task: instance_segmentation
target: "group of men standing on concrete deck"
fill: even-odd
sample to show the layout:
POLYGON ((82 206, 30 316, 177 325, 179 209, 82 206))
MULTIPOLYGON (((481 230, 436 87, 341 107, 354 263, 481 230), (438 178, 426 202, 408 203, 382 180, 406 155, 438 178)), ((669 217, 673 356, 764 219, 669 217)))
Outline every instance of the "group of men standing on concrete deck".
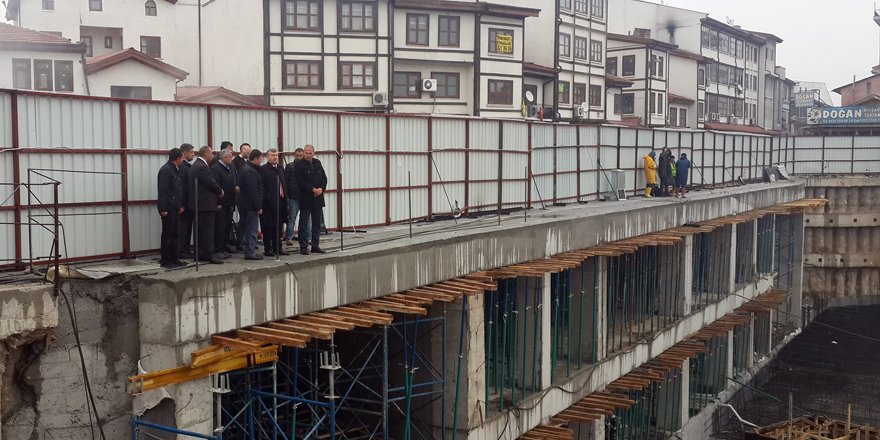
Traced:
POLYGON ((677 161, 671 150, 664 147, 660 154, 659 162, 655 159, 657 154, 653 151, 643 156, 646 181, 645 196, 649 198, 655 196, 666 197, 671 196, 685 198, 691 164, 686 154, 682 153, 677 161), (658 173, 660 178, 660 185, 658 186, 657 181, 658 173))
POLYGON ((320 246, 320 234, 323 223, 324 192, 327 186, 327 176, 311 144, 296 150, 294 160, 283 167, 278 150, 269 149, 265 154, 246 143, 242 144, 236 156, 232 142, 224 141, 216 154, 208 145, 195 150, 191 144, 185 143, 168 151, 168 161, 159 169, 157 182, 158 210, 162 223, 160 265, 169 269, 186 266, 186 258, 220 265, 234 253, 243 251, 245 260, 256 260, 289 254, 282 247, 284 236, 290 246, 296 236, 300 254, 325 253, 320 246), (263 256, 257 253, 257 241, 261 231, 263 239, 263 256), (237 209, 239 221, 235 228, 234 214, 237 209))

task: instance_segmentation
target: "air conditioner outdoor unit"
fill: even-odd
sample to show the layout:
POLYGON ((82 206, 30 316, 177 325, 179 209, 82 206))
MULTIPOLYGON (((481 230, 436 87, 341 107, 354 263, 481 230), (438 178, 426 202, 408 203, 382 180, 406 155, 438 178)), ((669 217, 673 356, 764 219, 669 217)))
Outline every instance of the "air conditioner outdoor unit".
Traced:
POLYGON ((587 115, 587 111, 586 110, 582 105, 579 105, 574 107, 574 113, 576 118, 581 119, 585 119, 587 115))
POLYGON ((373 106, 376 107, 385 107, 389 105, 388 93, 383 91, 379 91, 377 92, 373 92, 372 98, 373 106))
POLYGON ((718 122, 720 118, 718 113, 710 113, 708 118, 710 122, 718 122))
POLYGON ((422 91, 427 92, 433 93, 437 91, 437 85, 438 83, 436 79, 424 79, 422 82, 422 91))
POLYGON ((624 170, 616 169, 609 170, 602 170, 600 178, 600 197, 605 201, 611 201, 626 200, 626 175, 624 170))

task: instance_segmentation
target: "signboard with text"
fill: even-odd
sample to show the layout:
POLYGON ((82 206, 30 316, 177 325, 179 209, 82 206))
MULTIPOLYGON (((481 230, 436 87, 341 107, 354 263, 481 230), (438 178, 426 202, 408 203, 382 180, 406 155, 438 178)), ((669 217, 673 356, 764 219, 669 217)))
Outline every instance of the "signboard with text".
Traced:
POLYGON ((811 91, 804 92, 799 92, 794 94, 794 102, 796 108, 806 108, 813 107, 814 104, 815 92, 811 91))
POLYGON ((880 125, 880 106, 863 106, 861 107, 854 106, 850 107, 833 107, 813 108, 809 109, 806 122, 810 125, 855 125, 876 124, 880 125))
POLYGON ((496 37, 496 52, 502 54, 513 54, 513 36, 506 34, 498 34, 496 37))

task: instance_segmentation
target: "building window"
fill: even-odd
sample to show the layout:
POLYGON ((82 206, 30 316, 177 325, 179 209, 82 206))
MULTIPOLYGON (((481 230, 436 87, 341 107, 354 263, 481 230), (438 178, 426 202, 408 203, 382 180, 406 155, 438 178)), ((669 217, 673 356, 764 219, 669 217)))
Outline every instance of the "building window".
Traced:
POLYGON ((109 36, 105 36, 104 39, 104 47, 108 49, 112 49, 113 47, 113 37, 109 36))
POLYGON ((569 34, 564 34, 560 33, 559 36, 559 51, 561 57, 570 57, 571 53, 571 38, 569 34))
POLYGON ((118 98, 123 98, 147 100, 152 99, 151 94, 151 87, 139 86, 111 86, 111 97, 118 98))
POLYGON ((489 28, 489 52, 498 54, 513 55, 513 32, 509 30, 489 28))
POLYGON ((54 76, 55 91, 60 92, 73 92, 73 61, 61 61, 57 60, 53 62, 55 71, 54 76))
POLYGON ((80 38, 82 43, 85 47, 85 56, 88 57, 92 57, 93 55, 93 44, 92 37, 90 36, 84 36, 80 38))
POLYGON ((703 67, 699 67, 698 70, 698 81, 697 85, 701 88, 705 87, 705 76, 706 78, 705 72, 705 68, 703 67))
POLYGON ((601 107, 602 103, 602 99, 603 89, 601 85, 590 85, 589 92, 589 105, 592 107, 601 107))
POLYGON ((660 115, 664 114, 664 96, 661 92, 655 93, 651 92, 649 98, 649 109, 651 113, 660 115))
POLYGON ((141 52, 152 57, 157 58, 161 58, 161 37, 141 36, 141 52))
POLYGON ((429 15, 423 14, 406 14, 407 24, 406 45, 413 45, 428 46, 429 26, 429 15))
POLYGON ((360 32, 375 32, 376 28, 376 3, 345 1, 341 3, 341 17, 342 25, 341 27, 343 31, 360 32))
POLYGON ((708 65, 709 73, 709 82, 713 83, 717 83, 718 81, 718 65, 716 64, 710 64, 708 65))
POLYGON ((420 73, 416 72, 395 72, 393 75, 393 96, 396 98, 418 98, 421 96, 419 87, 421 79, 420 73))
POLYGON ((705 26, 701 28, 701 46, 704 47, 708 48, 710 45, 710 29, 705 26))
POLYGON ((102 11, 102 0, 89 0, 89 10, 92 11, 102 11))
POLYGON ((729 66, 722 64, 718 65, 718 83, 723 84, 729 84, 730 74, 729 70, 729 66))
POLYGON ((322 89, 322 63, 319 61, 284 61, 284 88, 301 89, 322 89))
POLYGON ((591 0, 591 14, 592 16, 600 19, 604 18, 605 9, 604 4, 605 0, 591 0))
POLYGON ((488 104, 493 105, 511 105, 513 101, 513 81, 507 80, 488 80, 488 104))
POLYGON ((711 30, 710 29, 709 40, 709 48, 712 50, 718 50, 719 33, 717 31, 711 30))
POLYGON ((679 110, 679 121, 678 127, 687 127, 688 125, 687 114, 687 110, 683 108, 679 110))
POLYGON ((55 8, 54 0, 42 0, 42 9, 45 10, 54 10, 55 8))
POLYGON ((375 63, 341 63, 340 74, 340 89, 375 89, 376 82, 375 80, 376 68, 375 63))
POLYGON ((652 54, 651 56, 650 73, 652 77, 664 78, 665 74, 664 57, 652 54))
POLYGON ((40 91, 52 91, 53 89, 52 60, 33 60, 34 78, 34 89, 40 91))
POLYGON ((736 50, 735 50, 737 59, 738 58, 743 58, 744 54, 744 50, 743 41, 741 40, 736 40, 736 50))
POLYGON ((618 74, 618 57, 611 57, 606 60, 606 73, 610 75, 617 76, 618 74))
POLYGON ((320 15, 321 9, 321 2, 314 0, 286 0, 284 3, 284 28, 290 30, 315 31, 321 31, 320 15))
POLYGON ((157 16, 157 8, 156 3, 152 0, 147 0, 145 4, 145 15, 148 16, 157 16))
POLYGON ((587 89, 586 84, 580 83, 574 83, 574 104, 579 105, 587 101, 587 89))
POLYGON ((438 45, 444 47, 460 47, 460 17, 454 16, 438 16, 438 23, 439 30, 438 35, 438 45))
POLYGON ((452 98, 456 99, 460 97, 460 77, 459 73, 432 72, 432 78, 437 79, 437 92, 434 94, 435 98, 452 98))
POLYGON ((603 56, 603 46, 601 41, 597 40, 593 40, 590 44, 590 61, 594 63, 601 63, 603 56))
POLYGON ((575 2, 575 12, 578 13, 583 14, 587 14, 588 12, 588 0, 574 0, 575 2))
POLYGON ((574 58, 579 59, 586 60, 588 55, 587 50, 588 42, 587 38, 579 37, 575 37, 574 50, 574 58))
POLYGON ((728 35, 720 32, 719 37, 719 51, 722 53, 729 53, 730 39, 728 35))
POLYGON ((678 116, 677 109, 675 108, 670 108, 669 116, 668 121, 668 125, 674 127, 678 125, 678 116))
POLYGON ((616 95, 614 102, 614 114, 634 114, 634 106, 635 98, 633 93, 623 93, 625 94, 616 95))
POLYGON ((703 101, 699 101, 701 102, 698 102, 698 119, 705 119, 705 104, 703 101))
POLYGON ((559 81, 558 86, 558 104, 570 104, 570 86, 569 82, 563 81, 559 81))
POLYGON ((627 55, 622 57, 622 72, 623 76, 635 76, 635 55, 627 55))
POLYGON ((560 9, 563 10, 570 11, 572 7, 572 0, 560 0, 560 9))
POLYGON ((13 75, 13 88, 20 89, 31 89, 31 63, 30 59, 12 59, 13 75))

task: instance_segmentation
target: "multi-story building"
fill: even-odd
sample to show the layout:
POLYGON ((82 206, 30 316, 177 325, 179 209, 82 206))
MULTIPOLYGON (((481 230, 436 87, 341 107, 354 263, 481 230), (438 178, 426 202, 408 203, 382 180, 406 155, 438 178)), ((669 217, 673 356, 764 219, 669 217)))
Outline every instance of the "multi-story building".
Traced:
MULTIPOLYGON (((786 125, 791 83, 784 78, 784 72, 776 68, 776 45, 783 40, 771 34, 754 32, 710 18, 705 13, 638 0, 621 0, 612 4, 609 32, 626 36, 649 36, 657 41, 676 45, 680 55, 670 62, 669 78, 693 77, 692 62, 682 62, 688 59, 697 62, 696 82, 686 86, 681 84, 681 90, 698 90, 694 104, 690 102, 694 97, 668 99, 670 107, 677 100, 676 125, 680 125, 681 109, 690 107, 696 110, 695 127, 700 128, 735 129, 739 126, 755 126, 770 130, 784 130, 786 125)), ((693 116, 687 111, 686 118, 690 120, 693 116)))
POLYGON ((54 34, 32 30, 0 22, 0 73, 0 88, 7 88, 77 94, 84 94, 87 86, 83 66, 84 47, 80 44, 73 43, 68 39, 54 34))
POLYGON ((670 51, 677 48, 673 45, 652 39, 646 36, 611 34, 607 35, 608 47, 606 65, 606 70, 609 75, 618 76, 631 80, 634 84, 614 98, 613 111, 625 119, 635 118, 641 126, 666 126, 667 106, 669 94, 670 51))

